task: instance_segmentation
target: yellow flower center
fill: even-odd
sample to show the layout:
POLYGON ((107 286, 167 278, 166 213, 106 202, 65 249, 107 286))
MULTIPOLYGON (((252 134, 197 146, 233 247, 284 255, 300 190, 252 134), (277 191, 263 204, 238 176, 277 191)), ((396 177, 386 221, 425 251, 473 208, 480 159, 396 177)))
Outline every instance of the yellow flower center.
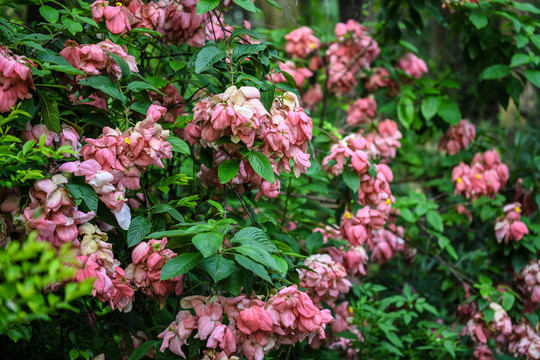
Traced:
POLYGON ((125 137, 124 140, 126 144, 130 144, 130 138, 129 137, 125 137))
POLYGON ((352 314, 354 313, 354 309, 350 306, 348 308, 349 313, 352 314))
POLYGON ((116 6, 122 6, 124 5, 120 2, 116 2, 116 6))
POLYGON ((520 207, 518 206, 516 206, 515 211, 518 213, 522 212, 521 211, 520 207))
POLYGON ((462 182, 462 178, 460 177, 458 177, 456 181, 457 183, 461 183, 462 182))
POLYGON ((315 44, 311 42, 310 44, 309 42, 309 46, 311 49, 315 49, 315 44))
POLYGON ((345 213, 345 218, 348 219, 352 218, 351 217, 351 214, 348 212, 345 213))
POLYGON ((477 179, 481 179, 481 175, 479 174, 477 174, 476 177, 477 179))
POLYGON ((389 197, 386 201, 386 205, 390 205, 391 204, 391 200, 389 197))

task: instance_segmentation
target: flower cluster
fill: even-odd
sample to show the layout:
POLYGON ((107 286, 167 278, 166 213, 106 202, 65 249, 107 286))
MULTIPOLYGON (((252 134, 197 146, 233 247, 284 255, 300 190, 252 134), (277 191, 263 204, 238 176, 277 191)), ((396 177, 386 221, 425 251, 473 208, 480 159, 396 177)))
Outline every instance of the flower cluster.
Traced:
POLYGON ((428 72, 428 68, 423 60, 418 58, 415 54, 411 53, 406 53, 398 62, 397 67, 402 70, 408 75, 417 79, 420 79, 424 74, 428 72))
POLYGON ((517 274, 516 278, 518 282, 518 289, 520 289, 523 294, 524 303, 526 308, 531 310, 533 310, 529 312, 534 312, 540 302, 540 261, 536 260, 531 262, 527 265, 517 274))
POLYGON ((262 360, 267 352, 280 346, 294 344, 307 338, 309 343, 316 339, 325 339, 325 326, 334 320, 329 310, 320 310, 314 305, 309 296, 299 290, 295 285, 281 289, 277 294, 272 296, 265 302, 256 297, 249 298, 244 295, 233 298, 228 298, 220 296, 191 296, 181 299, 181 306, 185 309, 193 309, 195 316, 188 310, 183 310, 178 313, 174 322, 164 331, 157 336, 163 340, 160 350, 168 349, 181 357, 186 358, 181 346, 187 345, 189 337, 196 331, 195 338, 206 342, 207 354, 212 354, 217 359, 232 359, 244 356, 249 360, 262 360), (228 323, 224 322, 226 316, 228 323))
POLYGON ((351 213, 347 211, 342 216, 340 228, 341 234, 351 245, 356 246, 362 245, 370 241, 373 237, 373 230, 380 229, 383 227, 386 221, 386 216, 378 210, 371 209, 369 206, 365 206, 358 210, 356 214, 351 213))
POLYGON ((527 360, 532 359, 540 359, 540 337, 530 323, 524 318, 513 329, 508 347, 510 353, 517 357, 524 356, 527 360))
POLYGON ((170 83, 164 87, 160 90, 164 95, 149 91, 149 97, 153 100, 153 104, 158 105, 165 107, 167 111, 160 119, 161 122, 170 123, 174 123, 178 117, 184 113, 186 107, 186 103, 184 99, 180 94, 178 90, 174 84, 170 83))
POLYGON ((282 72, 284 72, 290 74, 294 79, 298 87, 301 87, 307 78, 309 78, 314 74, 306 68, 297 68, 292 61, 287 61, 284 63, 278 62, 278 65, 281 71, 283 71, 279 73, 274 73, 268 76, 268 80, 269 78, 273 83, 288 82, 282 72))
POLYGON ((367 276, 367 268, 368 256, 366 251, 363 246, 350 246, 346 252, 344 247, 337 248, 335 247, 329 247, 328 252, 334 261, 340 264, 344 267, 346 271, 349 276, 354 276, 358 274, 362 276, 367 276))
POLYGON ((351 168, 360 176, 366 174, 370 166, 367 149, 367 140, 358 134, 349 135, 339 142, 331 146, 329 155, 324 158, 322 164, 324 169, 334 175, 340 175, 344 170, 346 165, 351 168), (345 163, 350 159, 350 165, 345 163))
POLYGON ((366 133, 365 136, 369 150, 369 154, 371 158, 380 158, 382 162, 389 162, 391 158, 395 158, 397 148, 401 148, 401 144, 400 139, 402 138, 402 134, 398 129, 397 123, 391 120, 387 119, 380 122, 377 127, 377 132, 366 133))
MULTIPOLYGON (((26 130, 22 134, 22 139, 26 141, 34 140, 38 145, 41 136, 45 135, 45 139, 44 146, 55 146, 57 149, 63 146, 70 146, 77 154, 82 145, 79 143, 80 137, 74 128, 68 125, 62 124, 62 128, 59 134, 57 134, 47 129, 46 125, 40 124, 32 126, 29 121, 26 125, 26 130)), ((64 156, 69 157, 70 153, 65 153, 64 156)))
POLYGON ((216 174, 218 165, 231 158, 240 159, 240 170, 230 183, 239 186, 243 192, 242 184, 250 184, 261 190, 261 195, 272 198, 279 193, 280 183, 276 180, 273 184, 261 178, 252 168, 248 160, 242 156, 240 151, 242 144, 250 150, 263 153, 270 159, 275 173, 290 172, 290 160, 293 159, 293 172, 297 177, 310 166, 310 156, 307 152, 308 141, 312 136, 313 125, 312 120, 299 105, 297 97, 293 94, 288 92, 275 100, 270 113, 264 107, 260 100, 260 92, 252 87, 242 87, 238 89, 232 86, 223 93, 201 101, 195 105, 193 122, 184 129, 184 137, 193 145, 199 138, 202 147, 215 146, 214 141, 227 136, 233 143, 223 145, 224 151, 214 151, 214 167, 210 169, 203 165, 198 175, 204 186, 218 186, 216 174), (254 144, 255 140, 262 141, 260 145, 254 144))
POLYGON ((392 89, 397 89, 398 85, 395 81, 390 78, 390 74, 388 70, 381 67, 377 67, 371 75, 367 78, 365 83, 365 87, 367 91, 372 92, 380 88, 384 88, 388 87, 392 89))
POLYGON ((167 140, 169 136, 169 131, 163 129, 157 122, 161 116, 165 114, 166 109, 160 106, 151 105, 147 113, 146 119, 137 123, 135 127, 123 132, 107 127, 103 128, 103 134, 96 139, 86 138, 86 144, 80 152, 84 160, 66 163, 59 167, 61 171, 73 173, 77 176, 85 176, 86 182, 92 186, 100 198, 115 215, 121 227, 127 230, 131 219, 125 196, 126 189, 133 190, 140 188, 140 177, 147 167, 154 165, 163 168, 162 159, 170 159, 172 155, 172 146, 167 140))
POLYGON ((356 86, 357 82, 355 76, 360 70, 368 68, 379 54, 380 50, 376 41, 369 36, 365 27, 352 19, 344 23, 337 23, 335 30, 335 34, 338 41, 331 44, 326 53, 328 59, 329 67, 328 87, 334 91, 339 95, 343 95, 356 86))
POLYGON ((138 70, 135 57, 128 54, 125 45, 123 48, 107 39, 97 44, 88 44, 78 45, 74 40, 67 40, 64 48, 60 53, 73 67, 80 70, 89 76, 94 75, 108 74, 116 79, 120 79, 122 73, 120 67, 109 53, 112 53, 119 56, 128 64, 130 71, 134 72, 138 72, 138 70))
POLYGON ((314 36, 312 29, 308 27, 300 27, 285 35, 286 45, 285 51, 292 56, 303 59, 307 58, 313 52, 320 48, 320 40, 314 36))
POLYGON ((475 125, 471 123, 464 119, 462 119, 457 126, 451 126, 441 140, 439 146, 440 150, 446 150, 449 155, 458 154, 462 149, 466 149, 469 145, 474 139, 476 135, 476 129, 475 125))
POLYGON ((160 240, 153 239, 146 242, 141 242, 132 250, 132 259, 133 263, 129 264, 125 270, 126 278, 134 284, 136 288, 140 290, 150 298, 159 301, 161 305, 164 305, 166 299, 173 291, 177 295, 181 295, 183 291, 183 286, 182 275, 168 280, 161 280, 161 270, 168 261, 177 256, 175 252, 169 249, 164 249, 168 239, 164 238, 160 240))
POLYGON ((377 263, 382 263, 388 261, 399 252, 403 252, 405 249, 404 240, 402 237, 404 233, 404 229, 401 226, 397 227, 393 224, 389 224, 388 229, 379 229, 373 231, 373 236, 368 243, 368 247, 372 250, 371 260, 377 263))
POLYGON ((352 126, 355 126, 371 122, 376 115, 377 109, 377 105, 376 101, 372 98, 360 98, 353 103, 349 106, 348 111, 347 123, 352 126))
POLYGON ((509 176, 508 166, 501 162, 499 154, 495 149, 484 153, 478 153, 474 156, 471 167, 462 162, 452 170, 452 181, 456 181, 455 194, 462 194, 467 198, 475 199, 483 195, 494 196, 500 189, 504 187, 509 176))
POLYGON ((503 206, 504 216, 496 219, 495 226, 495 231, 497 242, 500 243, 504 241, 507 245, 510 240, 520 241, 524 235, 529 233, 527 226, 520 220, 521 214, 521 203, 513 203, 503 206))
POLYGON ((395 200, 391 192, 390 184, 393 180, 393 174, 390 168, 385 164, 376 164, 374 166, 377 172, 376 178, 365 173, 360 179, 360 187, 358 191, 359 198, 358 201, 360 205, 369 205, 378 211, 386 215, 389 215, 391 211, 391 205, 395 200))
POLYGON ((131 312, 134 293, 129 281, 120 265, 119 261, 115 259, 112 250, 112 244, 106 242, 108 237, 106 233, 104 233, 96 226, 86 223, 79 226, 78 231, 82 238, 77 249, 78 256, 75 257, 79 266, 76 276, 76 280, 80 282, 88 278, 95 278, 93 285, 93 295, 103 302, 108 302, 113 309, 116 307, 120 310, 126 312, 131 312))
POLYGON ((315 304, 319 304, 323 301, 328 302, 334 302, 340 294, 347 294, 351 285, 350 281, 346 278, 347 272, 343 265, 334 261, 330 255, 326 254, 314 254, 305 259, 303 264, 314 271, 302 269, 297 270, 300 276, 301 286, 311 290, 310 294, 315 304))
POLYGON ((58 173, 50 179, 43 179, 36 182, 30 189, 29 193, 30 199, 30 203, 23 211, 24 216, 27 221, 26 226, 29 231, 34 229, 38 230, 38 239, 49 242, 58 248, 64 243, 70 243, 76 240, 78 235, 77 225, 85 223, 94 217, 94 212, 82 213, 75 204, 75 200, 71 197, 63 185, 68 183, 68 179, 58 173))
POLYGON ((5 47, 0 44, 0 113, 9 112, 18 100, 31 99, 33 95, 29 93, 29 89, 34 89, 34 85, 32 75, 32 68, 35 64, 23 56, 15 55, 5 47))
POLYGON ((461 307, 461 310, 467 309, 466 317, 467 321, 465 326, 462 331, 462 336, 469 335, 476 341, 483 343, 487 343, 487 339, 495 336, 499 334, 506 336, 512 335, 512 322, 506 311, 498 303, 491 302, 488 306, 494 313, 493 319, 489 323, 485 321, 483 313, 479 311, 476 302, 469 304, 469 308, 465 307, 461 307))

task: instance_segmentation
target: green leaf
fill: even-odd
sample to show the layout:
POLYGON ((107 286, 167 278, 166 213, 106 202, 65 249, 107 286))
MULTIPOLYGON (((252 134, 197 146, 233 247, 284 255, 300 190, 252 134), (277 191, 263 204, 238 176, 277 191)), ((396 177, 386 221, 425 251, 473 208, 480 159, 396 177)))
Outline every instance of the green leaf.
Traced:
POLYGON ((80 70, 73 67, 74 66, 58 65, 46 65, 44 63, 43 68, 72 75, 81 75, 86 76, 86 74, 80 70))
POLYGON ((419 51, 417 47, 411 43, 402 39, 399 42, 400 45, 406 49, 416 54, 420 52, 419 51))
POLYGON ((214 254, 214 255, 203 260, 203 266, 207 272, 212 278, 216 283, 228 277, 236 267, 234 261, 227 259, 222 256, 218 254, 214 254))
POLYGON ((430 211, 426 214, 426 218, 429 225, 430 224, 432 228, 440 232, 443 232, 444 228, 443 222, 441 216, 435 211, 430 211))
POLYGON ((119 99, 122 103, 126 103, 127 99, 120 91, 115 83, 107 76, 92 76, 77 82, 81 85, 85 85, 101 91, 106 94, 114 98, 119 99))
POLYGON ((461 112, 456 102, 447 98, 444 99, 443 98, 437 112, 442 119, 446 122, 452 125, 458 125, 461 118, 461 112))
POLYGON ((540 71, 536 70, 529 69, 525 71, 525 75, 529 82, 530 82, 535 86, 539 88, 540 88, 540 71))
POLYGON ((530 60, 528 55, 522 54, 514 54, 511 60, 510 66, 512 67, 516 67, 524 65, 529 63, 530 60))
POLYGON ((455 353, 454 344, 449 340, 444 340, 443 343, 443 345, 445 349, 450 355, 453 358, 455 358, 455 353))
POLYGON ((201 15, 212 10, 218 6, 221 0, 200 0, 197 4, 196 9, 198 15, 201 15))
POLYGON ((416 216, 412 213, 410 209, 406 208, 402 208, 404 209, 400 209, 400 216, 406 221, 411 223, 415 223, 417 220, 416 216))
POLYGON ((315 232, 310 234, 306 239, 306 247, 307 251, 311 254, 316 253, 319 248, 322 247, 323 243, 323 237, 321 232, 317 231, 315 232))
POLYGON ((158 342, 159 341, 152 340, 144 343, 134 350, 133 353, 129 356, 128 360, 139 360, 143 358, 158 342))
POLYGON ((66 184, 66 186, 71 195, 80 203, 82 201, 84 202, 90 211, 97 212, 98 206, 98 197, 96 191, 89 185, 70 182, 66 184))
POLYGON ((483 70, 479 77, 480 80, 487 80, 503 78, 510 74, 510 67, 506 65, 502 65, 498 64, 497 65, 493 65, 483 70))
POLYGON ((44 51, 40 51, 36 53, 35 58, 37 60, 43 63, 43 62, 47 62, 59 65, 63 65, 68 67, 72 66, 66 59, 54 51, 48 50, 44 51))
POLYGON ((259 38, 257 39, 263 38, 263 36, 255 31, 250 29, 242 28, 237 28, 236 30, 235 28, 231 34, 230 40, 231 39, 232 40, 237 37, 241 37, 242 36, 247 35, 254 38, 259 38))
POLYGON ((286 260, 281 257, 277 255, 272 255, 277 264, 279 269, 278 273, 282 276, 285 277, 289 268, 286 260))
POLYGON ((134 246, 140 243, 145 236, 149 233, 152 227, 152 222, 147 217, 138 216, 131 221, 127 234, 128 247, 134 246))
POLYGON ((37 89, 37 93, 40 99, 41 113, 44 123, 49 130, 55 133, 60 133, 60 118, 58 105, 55 99, 49 98, 47 94, 37 89))
POLYGON ((224 184, 230 181, 238 174, 240 161, 239 159, 229 159, 220 164, 218 168, 218 178, 220 179, 220 183, 224 184))
POLYGON ((430 120, 437 113, 441 100, 440 96, 429 96, 425 98, 424 98, 421 105, 421 111, 423 115, 426 120, 430 120))
POLYGON ((69 354, 70 360, 74 360, 78 358, 79 358, 80 354, 78 350, 76 349, 71 349, 69 352, 69 354))
POLYGON ((163 93, 158 89, 154 86, 148 83, 141 81, 132 81, 127 85, 126 90, 129 91, 137 93, 145 90, 149 90, 160 94, 163 95, 163 93))
POLYGON ((504 292, 502 298, 502 306, 506 311, 510 311, 513 306, 515 299, 514 295, 508 292, 504 292))
POLYGON ((264 179, 269 182, 273 184, 275 183, 275 179, 273 170, 272 165, 270 161, 267 156, 261 153, 252 151, 248 155, 248 159, 251 166, 256 173, 264 179))
POLYGON ((277 1, 273 0, 266 0, 267 3, 276 8, 280 10, 283 10, 281 6, 277 1))
POLYGON ((486 15, 483 13, 478 11, 474 11, 469 15, 469 19, 474 25, 477 29, 480 29, 484 27, 488 24, 488 20, 486 15))
POLYGON ((197 55, 195 62, 195 72, 199 74, 209 69, 217 62, 226 57, 226 53, 222 50, 216 47, 212 46, 207 46, 202 49, 197 55))
POLYGON ((149 209, 150 214, 156 214, 167 213, 173 218, 178 221, 183 222, 186 220, 184 218, 177 209, 170 205, 166 204, 157 204, 153 206, 149 209))
POLYGON ((519 10, 532 13, 535 14, 540 14, 540 9, 529 3, 524 2, 522 3, 514 1, 512 3, 511 1, 511 6, 519 10))
POLYGON ((273 258, 269 253, 269 252, 262 248, 263 247, 254 246, 251 244, 244 244, 233 249, 237 252, 241 254, 247 256, 253 260, 275 270, 279 272, 279 268, 276 262, 273 258))
POLYGON ((276 88, 274 84, 270 84, 267 90, 262 90, 260 99, 264 106, 266 110, 270 112, 271 109, 274 101, 275 95, 275 88, 276 88))
POLYGON ((130 76, 131 72, 129 66, 125 60, 123 58, 116 54, 108 51, 108 53, 113 59, 120 68, 121 69, 121 73, 122 79, 126 79, 130 76))
POLYGON ((233 0, 234 3, 248 11, 253 12, 259 12, 257 8, 254 4, 252 0, 233 0))
POLYGON ((205 258, 207 258, 216 253, 220 248, 223 242, 223 235, 219 233, 215 232, 208 232, 206 233, 202 233, 197 235, 193 237, 192 242, 196 248, 200 251, 205 258))
POLYGON ((44 19, 50 23, 55 23, 57 22, 59 18, 59 11, 49 6, 43 5, 39 7, 39 12, 44 19))
POLYGON ((235 259, 237 263, 246 269, 252 272, 256 275, 265 280, 269 282, 272 282, 265 268, 261 265, 253 261, 247 257, 239 254, 235 254, 235 259))
POLYGON ((276 246, 270 239, 268 235, 262 230, 258 228, 254 227, 247 227, 242 229, 235 234, 231 240, 231 244, 236 242, 241 243, 255 243, 254 246, 258 246, 269 252, 277 252, 278 250, 276 246))
POLYGON ((247 57, 247 56, 255 54, 266 49, 266 45, 262 44, 239 44, 233 48, 233 61, 237 61, 238 59, 247 57))
POLYGON ((76 35, 78 33, 83 31, 83 27, 80 23, 69 18, 64 16, 63 18, 62 16, 62 22, 66 27, 68 30, 72 35, 76 35))
POLYGON ((346 169, 343 172, 343 180, 347 187, 349 187, 353 192, 357 192, 360 186, 360 179, 359 174, 348 168, 344 168, 346 169))
POLYGON ((173 149, 173 151, 179 152, 184 154, 189 155, 191 154, 189 144, 185 141, 181 139, 174 136, 169 136, 168 140, 171 144, 173 149))
POLYGON ((414 107, 412 99, 408 97, 402 97, 399 101, 397 110, 398 118, 403 125, 404 125, 408 130, 414 119, 414 107))
POLYGON ((167 262, 163 267, 161 271, 161 280, 167 280, 181 275, 193 269, 196 265, 200 263, 203 257, 200 253, 183 253, 172 259, 167 262))

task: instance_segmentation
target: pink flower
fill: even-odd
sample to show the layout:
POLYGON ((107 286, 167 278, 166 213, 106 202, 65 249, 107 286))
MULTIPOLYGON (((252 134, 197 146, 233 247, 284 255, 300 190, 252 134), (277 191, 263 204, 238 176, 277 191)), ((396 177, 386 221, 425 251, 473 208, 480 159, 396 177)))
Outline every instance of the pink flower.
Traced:
POLYGON ((131 16, 131 13, 120 3, 116 3, 120 5, 114 6, 105 6, 103 12, 106 22, 106 26, 109 31, 114 34, 118 34, 123 33, 131 29, 130 22, 128 16, 131 16))
MULTIPOLYGON (((302 86, 306 79, 312 76, 314 74, 306 68, 297 68, 292 61, 287 61, 284 63, 279 62, 278 65, 281 71, 290 74, 294 79, 296 83, 298 88, 302 87, 302 86)), ((281 73, 274 73, 268 76, 273 83, 287 82, 285 76, 281 73)))
POLYGON ((0 45, 0 113, 9 112, 15 105, 18 100, 31 99, 33 95, 29 93, 29 89, 34 89, 34 85, 32 75, 32 68, 35 64, 23 56, 16 55, 12 55, 11 51, 0 45))
POLYGON ((310 267, 314 272, 301 269, 298 270, 300 276, 301 286, 312 290, 314 303, 320 303, 320 301, 333 301, 342 293, 347 293, 351 284, 346 278, 347 273, 343 265, 336 263, 328 254, 317 254, 309 256, 304 262, 304 265, 310 267))
POLYGON ((254 305, 240 312, 237 319, 237 325, 239 330, 244 333, 248 335, 254 333, 259 330, 266 331, 272 331, 272 320, 270 316, 267 311, 256 305, 254 305))
POLYGON ((286 41, 287 41, 285 51, 294 57, 302 58, 306 58, 313 52, 320 48, 320 43, 319 39, 314 36, 312 30, 308 27, 303 27, 296 29, 284 36, 286 41))
POLYGON ((448 130, 445 135, 441 140, 439 145, 440 149, 446 149, 449 155, 458 154, 462 149, 466 149, 469 145, 474 139, 476 134, 476 130, 475 125, 471 123, 464 119, 463 118, 457 126, 451 126, 448 130))
POLYGON ((369 133, 365 135, 370 151, 370 156, 373 158, 382 158, 383 162, 389 162, 391 158, 396 158, 396 149, 401 147, 400 140, 402 136, 398 129, 397 123, 391 120, 387 119, 378 123, 377 133, 369 133))
POLYGON ((374 92, 376 90, 380 88, 384 88, 389 87, 392 89, 397 89, 398 84, 390 78, 390 74, 387 69, 381 67, 375 68, 375 72, 368 78, 365 84, 366 89, 370 92, 374 92))
POLYGON ((316 84, 311 85, 305 93, 303 93, 302 98, 303 103, 304 103, 309 110, 313 110, 322 100, 323 98, 323 94, 321 86, 319 83, 314 83, 316 84))
POLYGON ((422 75, 428 72, 428 69, 424 61, 418 58, 415 54, 411 53, 406 53, 399 61, 397 67, 403 70, 410 76, 419 79, 423 76, 422 75))
POLYGON ((352 126, 355 126, 370 122, 376 115, 377 105, 374 99, 370 98, 357 99, 354 103, 349 106, 348 112, 347 123, 352 126))

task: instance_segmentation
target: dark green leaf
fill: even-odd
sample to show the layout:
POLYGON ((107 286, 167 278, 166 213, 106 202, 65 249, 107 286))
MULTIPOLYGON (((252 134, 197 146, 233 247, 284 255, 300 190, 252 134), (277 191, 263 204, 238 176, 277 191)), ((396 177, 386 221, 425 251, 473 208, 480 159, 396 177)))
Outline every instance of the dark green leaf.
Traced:
POLYGON ((95 191, 90 185, 77 183, 69 182, 66 186, 71 195, 80 203, 81 201, 85 203, 89 210, 96 213, 98 208, 98 197, 95 191))
POLYGON ((441 216, 435 211, 430 211, 426 214, 426 218, 428 222, 428 224, 430 224, 432 228, 440 232, 443 232, 444 228, 443 222, 441 216))
POLYGON ((44 123, 49 130, 55 133, 60 133, 60 118, 58 105, 55 99, 49 98, 47 94, 41 91, 37 90, 37 93, 40 99, 41 113, 44 123))
POLYGON ((132 354, 129 356, 128 360, 139 360, 143 358, 158 342, 154 340, 152 340, 144 343, 134 350, 132 354))
POLYGON ((239 44, 233 48, 233 60, 236 61, 240 59, 257 53, 266 49, 266 45, 262 44, 239 44))
POLYGON ((272 165, 270 161, 267 156, 261 153, 252 151, 248 155, 248 159, 251 166, 256 173, 264 179, 269 182, 273 184, 275 183, 275 179, 273 170, 272 165))
POLYGON ((114 98, 119 99, 122 103, 126 103, 127 99, 120 91, 115 83, 107 76, 93 76, 79 81, 79 85, 85 85, 101 91, 106 94, 114 98))
POLYGON ((317 231, 309 235, 306 239, 306 247, 307 251, 311 254, 316 253, 319 248, 322 247, 323 243, 323 237, 321 232, 317 231))
POLYGON ((231 274, 235 267, 234 261, 227 259, 220 255, 214 253, 214 255, 203 260, 203 266, 207 272, 212 278, 216 283, 226 278, 231 274))
POLYGON ((521 3, 516 1, 512 1, 510 5, 517 9, 522 11, 529 12, 535 14, 540 14, 540 9, 536 7, 530 3, 525 2, 521 3))
POLYGON ((354 171, 348 168, 344 168, 346 169, 343 172, 343 180, 346 185, 354 192, 357 192, 360 186, 360 178, 358 174, 354 171))
POLYGON ((256 275, 265 280, 269 282, 272 282, 265 268, 261 265, 253 261, 247 257, 236 253, 235 258, 236 262, 243 267, 248 270, 252 272, 256 275))
POLYGON ((149 233, 152 227, 152 222, 147 217, 138 216, 131 221, 127 234, 128 247, 134 246, 140 243, 145 236, 149 233))
POLYGON ((111 52, 107 52, 113 59, 120 68, 121 69, 121 73, 122 79, 126 79, 130 76, 131 72, 128 64, 127 63, 123 58, 116 54, 111 52))
POLYGON ((397 110, 398 114, 398 119, 408 130, 414 119, 414 107, 412 99, 408 97, 402 97, 399 101, 397 110))
POLYGON ((529 69, 525 71, 525 75, 526 77, 532 84, 538 88, 540 88, 540 71, 536 70, 529 69))
POLYGON ((505 77, 510 74, 510 67, 506 65, 501 65, 497 64, 499 65, 493 65, 483 70, 479 77, 480 80, 486 80, 497 79, 505 77))
POLYGON ((189 155, 191 154, 189 144, 185 141, 174 136, 169 136, 168 140, 171 144, 173 148, 173 151, 179 152, 184 154, 189 155))
POLYGON ((200 253, 183 253, 172 259, 167 262, 163 267, 161 273, 161 280, 167 280, 181 275, 193 269, 196 265, 200 263, 203 257, 200 253))
POLYGON ((251 244, 244 244, 233 249, 237 252, 241 254, 247 256, 253 260, 273 269, 279 271, 277 264, 271 255, 263 247, 254 246, 251 244))
POLYGON ((254 227, 247 227, 242 229, 235 234, 231 240, 231 243, 238 242, 238 243, 255 242, 255 246, 259 246, 269 252, 277 252, 278 250, 276 246, 270 239, 268 235, 262 230, 258 228, 254 227))
POLYGON ((200 251, 205 258, 207 258, 212 255, 216 253, 220 248, 223 242, 223 235, 219 233, 215 232, 209 232, 205 233, 201 233, 193 237, 192 242, 196 248, 200 251))
POLYGON ((234 3, 248 11, 253 12, 258 12, 258 10, 254 4, 252 0, 233 0, 234 3))
POLYGON ((150 209, 150 213, 153 214, 167 213, 173 218, 178 221, 182 222, 186 221, 180 212, 170 205, 166 204, 157 204, 151 207, 150 209))
POLYGON ((447 98, 442 99, 441 103, 437 112, 442 119, 446 122, 452 125, 458 125, 461 118, 461 112, 456 102, 447 98))
POLYGON ((43 68, 72 75, 81 75, 85 76, 85 73, 80 70, 75 68, 70 65, 71 66, 61 65, 46 65, 44 63, 43 68))
POLYGON ((231 40, 237 37, 241 37, 245 35, 247 35, 254 38, 263 38, 263 36, 255 31, 253 30, 248 29, 244 28, 236 28, 238 29, 234 29, 232 33, 230 38, 231 40))
POLYGON ((131 91, 137 93, 147 90, 149 90, 157 93, 163 95, 163 93, 158 89, 154 86, 148 83, 141 81, 132 81, 127 85, 126 89, 127 91, 131 91))
POLYGON ((55 23, 57 22, 59 18, 59 11, 49 6, 43 5, 39 7, 39 12, 44 19, 50 23, 55 23))
POLYGON ((211 68, 213 64, 217 62, 226 57, 226 53, 220 49, 216 47, 212 46, 207 46, 202 49, 197 55, 195 62, 195 72, 200 73, 205 71, 211 68))
POLYGON ((76 35, 78 33, 83 31, 83 29, 82 25, 78 22, 71 19, 65 16, 63 17, 62 18, 62 22, 66 27, 68 30, 72 35, 76 35))
POLYGON ((474 25, 477 29, 480 29, 484 27, 488 24, 488 20, 486 15, 483 13, 478 11, 474 11, 469 15, 469 19, 474 25))
POLYGON ((240 161, 239 159, 229 159, 220 164, 218 168, 218 179, 219 177, 221 183, 224 184, 230 181, 238 174, 240 161))
POLYGON ((212 10, 218 6, 221 0, 200 0, 197 4, 196 9, 198 15, 201 15, 212 10))
POLYGON ((516 67, 524 65, 529 63, 530 60, 528 55, 523 54, 514 54, 511 60, 511 62, 510 66, 512 67, 516 67))

